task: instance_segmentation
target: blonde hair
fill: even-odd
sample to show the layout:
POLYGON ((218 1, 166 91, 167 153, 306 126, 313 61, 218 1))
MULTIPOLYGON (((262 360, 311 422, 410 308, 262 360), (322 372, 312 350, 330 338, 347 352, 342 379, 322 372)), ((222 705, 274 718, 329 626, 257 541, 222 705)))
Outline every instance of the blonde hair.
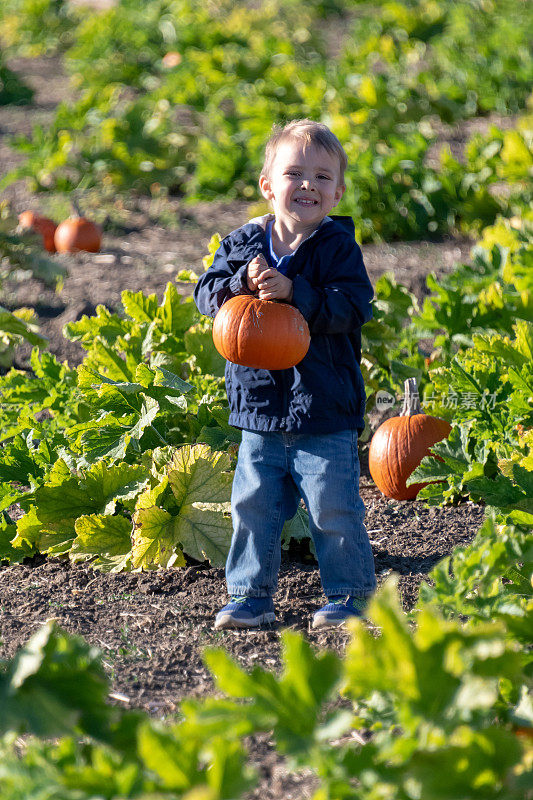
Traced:
POLYGON ((285 126, 274 125, 272 133, 266 144, 264 162, 261 173, 270 179, 272 167, 278 148, 282 142, 292 139, 298 139, 303 140, 305 146, 313 145, 321 147, 331 154, 337 157, 339 161, 340 177, 340 183, 344 185, 344 173, 347 167, 347 156, 339 140, 326 125, 307 118, 289 121, 285 126))

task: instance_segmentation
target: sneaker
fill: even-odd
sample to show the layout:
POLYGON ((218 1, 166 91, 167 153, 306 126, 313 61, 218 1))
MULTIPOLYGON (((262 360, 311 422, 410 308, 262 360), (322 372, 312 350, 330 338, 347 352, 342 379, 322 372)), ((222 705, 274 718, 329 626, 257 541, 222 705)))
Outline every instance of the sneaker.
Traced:
POLYGON ((228 604, 217 613, 214 625, 215 629, 228 628, 242 628, 257 627, 264 623, 272 623, 276 621, 274 606, 272 597, 231 596, 228 604))
POLYGON ((328 603, 313 615, 312 629, 338 626, 342 625, 348 619, 356 617, 362 617, 367 603, 367 599, 351 596, 333 596, 328 598, 328 603))

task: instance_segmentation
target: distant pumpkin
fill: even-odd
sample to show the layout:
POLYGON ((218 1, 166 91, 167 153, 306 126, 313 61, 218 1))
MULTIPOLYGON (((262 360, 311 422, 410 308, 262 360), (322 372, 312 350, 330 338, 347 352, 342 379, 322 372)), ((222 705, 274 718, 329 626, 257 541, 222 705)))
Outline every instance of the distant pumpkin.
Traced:
POLYGON ((59 253, 83 251, 92 252, 99 252, 101 245, 102 234, 100 228, 93 222, 82 216, 72 216, 59 224, 56 230, 54 238, 55 247, 59 253))
POLYGON ((413 500, 426 483, 417 483, 407 486, 406 481, 429 452, 432 446, 448 436, 451 430, 450 424, 445 420, 425 414, 421 409, 416 378, 411 378, 405 381, 405 400, 400 415, 390 418, 380 425, 371 440, 369 451, 369 471, 375 483, 385 496, 398 500, 413 500))
POLYGON ((213 340, 216 348, 223 357, 234 363, 254 368, 273 370, 287 369, 299 363, 307 353, 310 342, 309 328, 305 319, 295 307, 286 303, 259 299, 252 295, 245 294, 232 297, 224 303, 216 315, 213 326, 213 340))
POLYGON ((169 69, 177 67, 182 61, 182 57, 180 53, 176 51, 169 51, 163 56, 162 61, 163 65, 169 69))
POLYGON ((56 223, 48 217, 41 216, 30 210, 22 212, 18 217, 20 231, 33 231, 40 234, 43 240, 44 248, 51 253, 55 253, 56 249, 54 241, 54 237, 56 229, 56 223))

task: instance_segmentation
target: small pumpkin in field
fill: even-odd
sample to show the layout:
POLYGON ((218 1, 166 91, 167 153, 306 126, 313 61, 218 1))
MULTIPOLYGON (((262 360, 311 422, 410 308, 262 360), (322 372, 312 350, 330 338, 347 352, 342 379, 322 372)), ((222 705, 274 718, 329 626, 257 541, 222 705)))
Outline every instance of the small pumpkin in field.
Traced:
POLYGON ((182 61, 182 57, 180 53, 176 51, 169 51, 162 57, 162 62, 165 68, 170 69, 177 67, 182 61))
POLYGON ((445 420, 425 414, 421 409, 416 378, 410 378, 405 381, 405 396, 401 415, 387 419, 376 431, 371 441, 369 451, 369 471, 375 483, 385 496, 398 500, 413 500, 426 483, 416 483, 406 487, 407 480, 429 451, 432 446, 448 436, 451 430, 450 424, 445 420))
POLYGON ((72 201, 74 212, 70 217, 59 224, 56 230, 54 238, 55 247, 59 253, 83 251, 92 252, 99 252, 101 245, 102 234, 99 226, 82 215, 74 201, 72 201))
POLYGON ((55 222, 51 219, 41 215, 29 210, 22 212, 18 217, 20 231, 32 231, 40 234, 43 240, 44 248, 51 253, 55 253, 56 249, 54 241, 54 237, 57 226, 55 222))
POLYGON ((303 316, 294 306, 286 303, 268 300, 261 300, 252 295, 244 294, 232 297, 224 303, 216 315, 213 326, 213 340, 216 348, 223 357, 234 363, 250 367, 273 370, 286 369, 295 365, 301 361, 307 352, 310 342, 309 328, 303 316))

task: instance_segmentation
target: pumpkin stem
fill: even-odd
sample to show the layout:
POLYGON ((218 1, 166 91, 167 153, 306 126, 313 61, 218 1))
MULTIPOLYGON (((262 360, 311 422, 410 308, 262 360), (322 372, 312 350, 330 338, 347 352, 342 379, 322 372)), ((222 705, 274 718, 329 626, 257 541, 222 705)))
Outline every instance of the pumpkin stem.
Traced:
POLYGON ((400 416, 411 416, 419 414, 425 414, 421 407, 418 389, 417 381, 415 377, 404 380, 404 388, 405 394, 404 401, 400 416))
POLYGON ((70 203, 72 210, 72 216, 78 218, 82 217, 83 215, 79 206, 78 201, 73 192, 72 191, 70 198, 70 203))

